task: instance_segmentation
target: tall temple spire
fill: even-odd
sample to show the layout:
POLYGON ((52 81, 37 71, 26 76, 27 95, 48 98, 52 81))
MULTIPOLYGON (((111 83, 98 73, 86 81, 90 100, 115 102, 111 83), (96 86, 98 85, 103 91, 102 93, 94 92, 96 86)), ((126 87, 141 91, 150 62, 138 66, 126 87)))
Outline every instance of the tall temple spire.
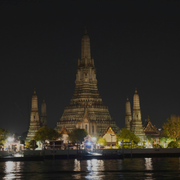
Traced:
POLYGON ((139 109, 140 111, 140 106, 139 95, 137 93, 137 89, 136 87, 135 92, 133 99, 133 109, 139 109))
POLYGON ((98 91, 96 75, 96 70, 94 64, 94 59, 91 59, 90 43, 90 39, 87 34, 87 30, 85 28, 85 32, 82 38, 81 43, 81 59, 78 59, 78 64, 75 84, 76 84, 74 93, 69 106, 66 107, 62 116, 57 124, 57 128, 60 133, 63 126, 70 132, 75 128, 82 128, 87 130, 91 134, 100 136, 107 128, 110 121, 112 128, 116 132, 120 131, 116 124, 112 119, 109 112, 108 107, 104 105, 98 91), (89 121, 85 121, 86 118, 82 118, 88 113, 88 120, 89 121), (86 112, 88 108, 88 112, 86 112))
POLYGON ((28 142, 33 139, 34 136, 37 130, 39 129, 40 125, 39 117, 38 106, 38 101, 37 97, 36 92, 35 90, 34 93, 32 97, 32 102, 31 111, 30 120, 30 124, 28 132, 26 139, 26 142, 28 142))
POLYGON ((87 30, 85 27, 85 32, 83 38, 82 36, 81 45, 81 64, 86 64, 86 65, 90 63, 91 63, 91 58, 90 43, 90 39, 88 35, 87 34, 87 30))
POLYGON ((128 97, 126 102, 125 109, 126 109, 125 116, 125 128, 129 130, 131 129, 131 124, 132 118, 131 111, 131 107, 130 102, 128 97))
POLYGON ((38 101, 35 89, 34 92, 34 93, 32 97, 32 106, 31 104, 32 107, 31 112, 34 111, 34 112, 38 111, 38 101))
POLYGON ((142 139, 144 139, 145 135, 145 132, 144 134, 141 118, 141 114, 140 103, 139 96, 137 92, 137 89, 135 89, 135 93, 133 99, 133 118, 131 126, 131 131, 136 135, 142 139))
POLYGON ((84 35, 85 34, 86 36, 87 33, 87 29, 85 25, 84 35))
POLYGON ((41 123, 41 126, 47 126, 47 119, 46 106, 45 100, 43 98, 43 102, 41 106, 41 121, 40 119, 41 123))

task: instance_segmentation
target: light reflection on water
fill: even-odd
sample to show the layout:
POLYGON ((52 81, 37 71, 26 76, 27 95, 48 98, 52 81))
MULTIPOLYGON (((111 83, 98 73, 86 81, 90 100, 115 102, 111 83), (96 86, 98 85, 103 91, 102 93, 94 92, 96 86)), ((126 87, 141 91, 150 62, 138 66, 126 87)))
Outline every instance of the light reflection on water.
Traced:
MULTIPOLYGON (((153 170, 152 159, 153 158, 145 158, 145 166, 146 170, 153 170)), ((144 174, 148 177, 146 178, 145 179, 145 180, 152 179, 153 179, 153 173, 146 173, 144 174)))
MULTIPOLYGON (((79 162, 76 158, 74 161, 74 171, 81 171, 81 169, 80 160, 79 162)), ((73 177, 73 179, 81 179, 81 174, 76 174, 72 175, 73 177)))
POLYGON ((74 161, 74 171, 81 171, 80 160, 79 162, 76 158, 74 161))
POLYGON ((101 175, 101 171, 102 171, 106 170, 104 168, 104 161, 102 160, 93 159, 91 160, 87 160, 87 169, 89 173, 88 172, 87 176, 84 177, 87 179, 96 179, 98 178, 99 180, 103 179, 104 175, 101 175))
POLYGON ((44 179, 42 180, 51 179, 96 179, 100 180, 109 179, 107 180, 116 179, 145 179, 149 180, 152 179, 154 180, 163 178, 164 179, 169 179, 169 177, 176 179, 179 179, 180 162, 180 158, 133 158, 135 159, 111 160, 99 160, 95 159, 89 160, 56 160, 34 161, 14 162, 10 161, 4 162, 0 162, 0 179, 8 180, 15 179, 44 179))
POLYGON ((20 173, 20 163, 21 163, 23 162, 18 162, 8 161, 6 162, 5 163, 5 175, 3 179, 10 179, 19 178, 18 173, 19 171, 20 173), (16 173, 17 171, 16 177, 14 173, 15 172, 16 173))
POLYGON ((153 170, 152 159, 153 158, 145 158, 145 164, 146 170, 153 170))

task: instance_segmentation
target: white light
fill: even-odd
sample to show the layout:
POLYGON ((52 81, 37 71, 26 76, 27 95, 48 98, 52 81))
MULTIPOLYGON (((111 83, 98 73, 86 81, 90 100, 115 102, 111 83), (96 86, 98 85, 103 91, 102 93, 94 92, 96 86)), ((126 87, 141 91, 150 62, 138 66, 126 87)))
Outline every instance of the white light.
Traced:
POLYGON ((91 146, 91 143, 89 142, 86 143, 88 144, 86 145, 91 146))
POLYGON ((94 142, 98 139, 96 137, 92 137, 92 139, 94 142))
POLYGON ((9 137, 8 140, 8 142, 12 142, 14 139, 15 138, 9 137))

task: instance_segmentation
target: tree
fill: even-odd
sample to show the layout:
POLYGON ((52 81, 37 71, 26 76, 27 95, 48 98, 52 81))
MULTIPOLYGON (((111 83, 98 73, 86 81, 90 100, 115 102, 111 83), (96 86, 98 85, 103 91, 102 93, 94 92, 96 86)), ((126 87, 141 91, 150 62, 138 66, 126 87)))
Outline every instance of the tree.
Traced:
POLYGON ((123 139, 124 142, 128 142, 132 140, 134 144, 138 144, 140 141, 139 137, 138 137, 135 135, 129 130, 125 128, 124 127, 118 135, 117 133, 117 141, 122 141, 123 139))
POLYGON ((168 136, 161 136, 159 139, 160 143, 163 143, 164 149, 166 146, 166 144, 171 142, 172 141, 174 140, 171 138, 166 137, 168 136))
POLYGON ((38 147, 35 140, 31 140, 30 142, 25 142, 25 148, 33 149, 33 150, 37 148, 38 147))
POLYGON ((59 133, 55 130, 51 128, 46 127, 48 126, 44 126, 40 128, 39 129, 35 134, 34 138, 33 138, 34 140, 39 141, 43 143, 46 141, 44 140, 55 140, 59 138, 60 136, 61 138, 61 134, 59 133))
POLYGON ((149 136, 145 136, 147 137, 148 146, 149 148, 149 143, 153 146, 155 143, 155 137, 154 137, 150 135, 147 135, 149 136))
POLYGON ((180 136, 180 118, 176 119, 167 119, 168 122, 166 123, 164 123, 163 127, 164 131, 164 135, 168 136, 167 137, 175 139, 177 141, 179 140, 180 136))
POLYGON ((84 136, 85 138, 88 134, 85 129, 74 129, 69 135, 69 140, 73 142, 77 142, 78 141, 82 142, 84 140, 84 136))
POLYGON ((1 128, 0 129, 0 149, 3 145, 4 146, 5 143, 9 134, 9 131, 7 129, 1 128))
POLYGON ((168 144, 168 148, 178 148, 179 146, 178 142, 176 141, 172 141, 168 144))
POLYGON ((97 143, 103 146, 105 146, 107 142, 106 141, 104 138, 100 137, 99 136, 97 143))

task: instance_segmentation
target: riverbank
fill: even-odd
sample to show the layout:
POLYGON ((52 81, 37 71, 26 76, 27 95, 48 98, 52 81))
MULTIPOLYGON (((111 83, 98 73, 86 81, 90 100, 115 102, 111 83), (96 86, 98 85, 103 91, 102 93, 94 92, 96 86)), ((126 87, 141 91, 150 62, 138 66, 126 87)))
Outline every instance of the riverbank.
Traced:
POLYGON ((97 149, 92 152, 88 153, 83 150, 33 150, 23 151, 21 157, 8 156, 8 152, 6 152, 0 151, 0 161, 41 161, 45 159, 82 159, 80 160, 86 159, 84 160, 93 159, 102 159, 100 160, 107 159, 115 159, 132 158, 136 158, 165 157, 180 157, 180 148, 172 148, 170 149, 97 149))

